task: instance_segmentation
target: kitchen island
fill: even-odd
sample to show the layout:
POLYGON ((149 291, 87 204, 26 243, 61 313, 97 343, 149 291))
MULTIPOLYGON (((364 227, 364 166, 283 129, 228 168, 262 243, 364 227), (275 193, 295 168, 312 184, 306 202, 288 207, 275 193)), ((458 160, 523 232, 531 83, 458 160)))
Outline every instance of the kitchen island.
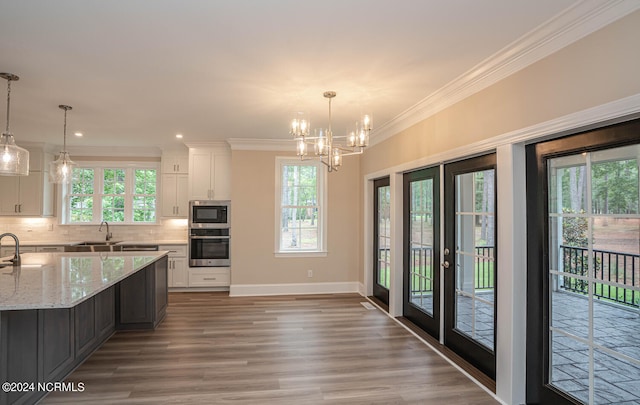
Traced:
POLYGON ((51 382, 62 382, 66 376, 109 338, 116 330, 154 329, 165 317, 167 302, 167 251, 139 252, 57 253, 23 253, 21 266, 8 266, 0 268, 0 382, 16 383, 5 393, 5 385, 0 393, 0 404, 33 403, 48 393, 40 388, 51 382))

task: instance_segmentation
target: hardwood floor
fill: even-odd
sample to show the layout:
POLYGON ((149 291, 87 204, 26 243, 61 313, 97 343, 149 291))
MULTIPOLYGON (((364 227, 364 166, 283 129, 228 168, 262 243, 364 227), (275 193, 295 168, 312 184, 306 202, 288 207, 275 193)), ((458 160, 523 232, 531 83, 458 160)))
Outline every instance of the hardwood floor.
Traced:
POLYGON ((169 403, 254 404, 495 404, 496 400, 399 325, 377 309, 369 310, 359 303, 367 300, 356 294, 262 297, 228 297, 226 293, 171 293, 166 320, 154 331, 117 333, 65 381, 84 382, 85 392, 52 392, 41 403, 46 404, 96 403, 151 404, 169 403))

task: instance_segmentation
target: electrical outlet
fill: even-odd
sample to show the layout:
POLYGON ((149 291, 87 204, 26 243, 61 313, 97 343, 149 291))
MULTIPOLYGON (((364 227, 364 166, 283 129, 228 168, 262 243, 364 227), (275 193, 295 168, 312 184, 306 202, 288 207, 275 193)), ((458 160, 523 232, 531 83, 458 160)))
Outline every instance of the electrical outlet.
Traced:
POLYGON ((310 278, 314 277, 313 276, 313 270, 309 269, 307 273, 307 276, 310 278))

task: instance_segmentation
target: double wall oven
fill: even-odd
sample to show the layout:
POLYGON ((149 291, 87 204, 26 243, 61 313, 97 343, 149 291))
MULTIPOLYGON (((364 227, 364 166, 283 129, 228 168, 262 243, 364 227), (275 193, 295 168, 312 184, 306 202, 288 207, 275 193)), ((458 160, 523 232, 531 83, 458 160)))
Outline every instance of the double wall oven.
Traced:
POLYGON ((198 200, 194 200, 189 202, 189 237, 188 241, 189 257, 189 267, 223 267, 230 266, 230 201, 198 200))

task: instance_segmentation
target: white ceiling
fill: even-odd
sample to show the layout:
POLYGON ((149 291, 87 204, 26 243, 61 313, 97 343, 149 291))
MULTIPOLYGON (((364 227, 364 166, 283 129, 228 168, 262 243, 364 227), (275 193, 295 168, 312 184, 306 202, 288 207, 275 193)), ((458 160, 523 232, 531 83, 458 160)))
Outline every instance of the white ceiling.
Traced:
MULTIPOLYGON (((575 0, 397 0, 252 1, 244 0, 0 0, 0 71, 18 74, 20 81, 12 83, 11 128, 18 142, 62 143, 63 112, 57 105, 70 104, 68 135, 80 130, 86 134, 83 138, 68 137, 69 146, 117 146, 166 148, 179 143, 174 134, 184 133, 184 142, 211 141, 232 138, 288 139, 288 121, 295 110, 309 111, 313 127, 328 126, 327 101, 321 95, 326 89, 338 92, 333 102, 333 133, 342 134, 362 112, 373 112, 374 126, 383 125, 498 51, 574 4, 575 0)), ((5 111, 6 82, 1 81, 0 111, 5 111)), ((4 112, 0 124, 4 130, 4 112)))

